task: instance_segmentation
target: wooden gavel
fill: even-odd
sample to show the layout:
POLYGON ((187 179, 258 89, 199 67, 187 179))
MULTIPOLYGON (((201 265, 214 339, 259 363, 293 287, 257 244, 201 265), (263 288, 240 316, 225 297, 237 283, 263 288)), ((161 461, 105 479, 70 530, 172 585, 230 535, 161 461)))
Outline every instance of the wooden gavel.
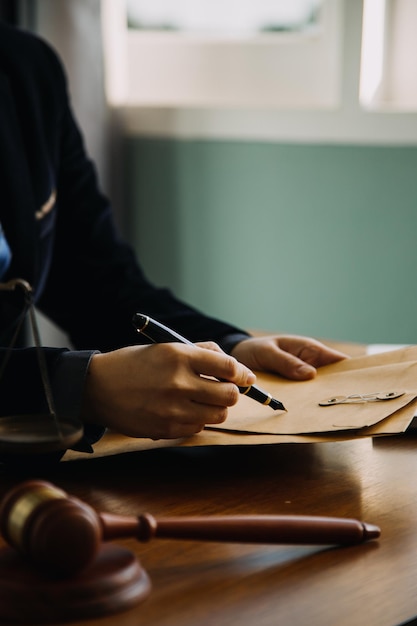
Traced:
POLYGON ((292 516, 284 515, 193 517, 166 518, 157 520, 147 512, 135 518, 96 512, 87 504, 45 481, 33 480, 21 483, 6 494, 0 505, 0 531, 7 542, 29 558, 37 567, 56 576, 65 577, 71 576, 81 571, 93 562, 100 548, 101 542, 121 538, 133 537, 144 543, 155 537, 168 538, 257 543, 320 545, 352 545, 379 537, 380 529, 376 526, 352 519, 329 517, 292 516))

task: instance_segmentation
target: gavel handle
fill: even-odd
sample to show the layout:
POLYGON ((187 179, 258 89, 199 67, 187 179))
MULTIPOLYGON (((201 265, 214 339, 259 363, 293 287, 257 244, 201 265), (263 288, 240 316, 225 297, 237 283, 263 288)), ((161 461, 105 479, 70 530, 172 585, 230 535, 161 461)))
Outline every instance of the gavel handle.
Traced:
POLYGON ((356 544, 379 537, 380 529, 376 526, 353 519, 332 517, 275 515, 220 516, 212 517, 183 517, 156 519, 148 513, 135 517, 122 517, 101 512, 99 516, 102 527, 103 539, 108 540, 123 537, 135 537, 140 541, 146 542, 154 538, 188 539, 210 541, 273 544, 334 545, 349 545, 356 544))

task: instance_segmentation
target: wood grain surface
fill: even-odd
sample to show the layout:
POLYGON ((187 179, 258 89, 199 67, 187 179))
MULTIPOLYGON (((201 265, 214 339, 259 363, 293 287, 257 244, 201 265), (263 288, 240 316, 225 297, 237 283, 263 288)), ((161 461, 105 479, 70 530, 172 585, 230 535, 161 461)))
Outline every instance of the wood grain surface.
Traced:
MULTIPOLYGON (((405 436, 330 443, 161 449, 61 464, 53 469, 44 469, 36 474, 82 499, 100 511, 131 515, 147 511, 156 515, 275 514, 304 514, 354 517, 381 526, 380 540, 345 548, 328 547, 248 545, 159 539, 146 544, 130 539, 116 542, 135 553, 152 582, 152 594, 132 609, 95 620, 77 621, 78 626, 86 624, 129 626, 196 626, 274 626, 278 624, 330 626, 395 626, 417 614, 417 440, 412 436, 405 436)), ((2 471, 1 494, 25 477, 2 471)))

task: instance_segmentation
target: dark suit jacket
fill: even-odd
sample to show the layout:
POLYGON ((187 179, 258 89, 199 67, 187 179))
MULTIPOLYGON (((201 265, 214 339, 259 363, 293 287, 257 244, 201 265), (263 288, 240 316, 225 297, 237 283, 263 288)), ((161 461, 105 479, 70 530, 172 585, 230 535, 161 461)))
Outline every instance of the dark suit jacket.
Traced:
MULTIPOLYGON (((175 298, 168 290, 157 288, 149 282, 138 264, 133 250, 121 240, 116 231, 109 202, 99 189, 94 166, 86 154, 81 135, 70 109, 65 76, 60 61, 47 44, 31 34, 0 24, 0 219, 13 255, 12 262, 4 281, 16 277, 23 278, 33 286, 36 306, 68 334, 75 349, 70 351, 54 348, 44 350, 60 412, 77 413, 82 383, 92 350, 105 351, 140 342, 141 338, 134 330, 131 321, 134 312, 140 311, 160 320, 194 341, 212 339, 221 343, 247 336, 240 329, 206 316, 175 298)), ((32 350, 14 350, 0 382, 0 415, 39 411, 44 401, 36 359, 32 350)), ((20 308, 19 294, 8 296, 0 293, 1 359, 20 308)))

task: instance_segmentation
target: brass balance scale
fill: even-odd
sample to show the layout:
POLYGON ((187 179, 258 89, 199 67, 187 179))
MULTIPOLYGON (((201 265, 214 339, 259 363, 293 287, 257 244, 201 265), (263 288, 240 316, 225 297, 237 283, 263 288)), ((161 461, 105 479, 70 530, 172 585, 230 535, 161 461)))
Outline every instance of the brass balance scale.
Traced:
POLYGON ((48 412, 41 414, 33 414, 4 416, 0 417, 0 455, 16 455, 41 454, 52 452, 64 451, 76 444, 83 437, 83 426, 80 422, 58 416, 56 412, 44 355, 41 349, 41 341, 33 303, 32 288, 29 283, 21 279, 15 279, 4 283, 0 283, 0 293, 22 289, 24 303, 17 326, 0 368, 0 383, 10 357, 11 353, 22 330, 25 320, 29 318, 30 325, 35 347, 48 408, 48 412))

